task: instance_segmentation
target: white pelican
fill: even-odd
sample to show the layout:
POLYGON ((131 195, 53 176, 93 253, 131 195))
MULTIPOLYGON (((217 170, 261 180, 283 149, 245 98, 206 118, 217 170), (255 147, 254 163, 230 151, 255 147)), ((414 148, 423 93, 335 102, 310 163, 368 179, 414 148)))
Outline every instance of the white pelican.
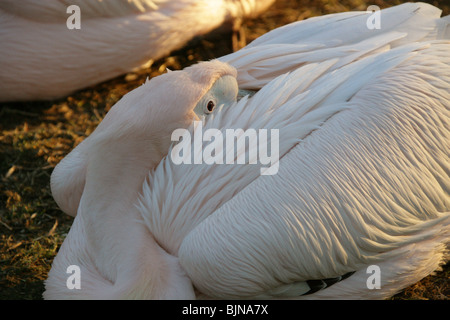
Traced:
POLYGON ((450 236, 450 47, 447 18, 438 19, 441 11, 430 5, 420 3, 402 5, 381 11, 383 29, 370 31, 366 26, 367 12, 351 12, 308 19, 270 32, 240 51, 220 59, 154 78, 119 101, 94 133, 63 160, 52 175, 52 190, 59 205, 69 213, 76 214, 73 226, 54 261, 46 283, 45 298, 241 298, 285 298, 380 299, 389 297, 433 272, 448 260, 447 246, 450 236), (187 127, 194 112, 200 117, 206 116, 204 128, 280 129, 278 173, 271 175, 260 175, 261 164, 234 165, 173 164, 167 134, 176 126, 187 127), (81 290, 71 290, 66 287, 68 265, 78 265, 81 270, 81 290), (242 88, 259 90, 256 94, 233 103, 237 90, 234 76, 242 88), (370 285, 370 270, 378 270, 378 280, 370 285), (184 80, 174 86, 163 82, 171 77, 184 80), (210 103, 223 106, 214 111, 210 103), (154 108, 164 107, 164 115, 154 108))
POLYGON ((45 100, 63 97, 75 91, 98 83, 131 71, 160 58, 181 47, 195 36, 206 34, 228 21, 239 21, 243 18, 256 16, 268 8, 275 0, 128 0, 73 0, 51 1, 27 0, 19 1, 9 0, 1 0, 0 5, 0 83, 0 101, 45 100), (70 29, 79 12, 79 29, 70 29), (75 4, 80 10, 72 9, 75 4))

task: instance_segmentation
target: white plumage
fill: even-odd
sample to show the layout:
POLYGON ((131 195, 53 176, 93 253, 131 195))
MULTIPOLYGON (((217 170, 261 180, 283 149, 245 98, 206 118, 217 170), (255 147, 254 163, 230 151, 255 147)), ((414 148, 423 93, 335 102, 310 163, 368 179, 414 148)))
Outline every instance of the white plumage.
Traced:
POLYGON ((77 90, 88 87, 131 71, 160 58, 181 47, 194 37, 208 33, 226 22, 257 15, 268 8, 275 0, 135 0, 131 1, 113 0, 75 0, 49 1, 27 0, 21 1, 5 0, 0 2, 0 65, 2 70, 0 74, 0 101, 48 100, 63 97, 77 90), (80 10, 80 29, 68 29, 66 23, 71 15, 66 9, 72 5, 77 5, 80 10))
MULTIPOLYGON (((232 106, 222 108, 204 121, 205 128, 280 129, 280 157, 278 174, 270 176, 260 176, 260 165, 174 165, 167 156, 149 173, 136 205, 150 236, 145 243, 136 236, 136 242, 158 253, 142 265, 151 277, 139 283, 168 292, 177 292, 176 298, 193 298, 189 282, 197 289, 197 298, 387 298, 431 273, 448 260, 447 246, 450 236, 450 47, 447 18, 439 19, 440 10, 426 4, 406 4, 381 11, 382 30, 369 30, 366 26, 367 13, 358 12, 330 15, 295 23, 268 33, 240 51, 220 59, 236 67, 240 88, 261 89, 251 98, 245 97, 232 106), (368 289, 366 268, 375 264, 381 269, 381 289, 368 289), (311 280, 337 278, 345 275, 346 279, 311 295, 311 280), (161 271, 161 261, 165 261, 174 271, 161 271), (157 280, 177 278, 181 281, 168 281, 166 286, 157 280)), ((52 268, 60 269, 72 259, 89 269, 93 262, 82 260, 70 250, 86 250, 85 230, 79 214, 52 268)), ((57 284, 63 274, 52 271, 47 282, 47 297, 78 297, 57 284)), ((93 280, 84 294, 99 298, 106 289, 93 280)), ((106 248, 101 257, 90 257, 97 261, 117 254, 117 248, 106 248)), ((98 222, 98 229, 115 222, 107 219, 98 222)), ((122 287, 112 282, 108 293, 122 287)), ((127 261, 131 269, 142 261, 127 261)), ((142 292, 142 288, 129 288, 133 292, 142 292)))

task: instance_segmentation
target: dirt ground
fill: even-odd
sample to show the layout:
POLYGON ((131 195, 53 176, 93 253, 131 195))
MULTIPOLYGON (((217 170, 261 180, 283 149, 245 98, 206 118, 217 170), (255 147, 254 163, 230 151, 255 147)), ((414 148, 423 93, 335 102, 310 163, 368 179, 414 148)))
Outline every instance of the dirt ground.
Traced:
MULTIPOLYGON (((49 179, 54 166, 70 151, 92 132, 111 107, 125 94, 143 83, 147 77, 157 76, 169 68, 174 70, 181 69, 198 61, 211 59, 231 52, 231 32, 216 33, 194 39, 183 49, 172 53, 170 56, 155 62, 151 67, 136 73, 130 73, 80 91, 60 100, 47 102, 0 103, 0 299, 42 299, 43 283, 51 266, 52 261, 67 233, 73 220, 61 212, 53 200, 49 186, 49 179)), ((242 28, 247 43, 270 30, 294 21, 301 20, 314 16, 346 11, 365 10, 370 5, 374 4, 384 8, 404 2, 375 0, 371 1, 353 0, 344 1, 308 0, 278 0, 267 12, 257 19, 244 21, 242 28)), ((426 278, 397 295, 392 299, 418 299, 443 300, 450 298, 450 267, 448 263, 442 271, 426 278)), ((448 0, 428 1, 442 9, 445 15, 450 14, 450 6, 448 0)))

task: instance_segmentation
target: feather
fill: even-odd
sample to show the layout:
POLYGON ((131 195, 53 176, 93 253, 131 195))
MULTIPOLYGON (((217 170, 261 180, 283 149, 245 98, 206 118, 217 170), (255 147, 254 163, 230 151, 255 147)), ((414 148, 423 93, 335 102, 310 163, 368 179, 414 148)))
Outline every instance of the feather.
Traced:
POLYGON ((220 0, 135 0, 131 1, 113 0, 42 1, 26 0, 21 2, 6 0, 0 2, 0 61, 2 68, 1 76, 0 101, 49 100, 63 97, 75 91, 141 68, 181 47, 194 37, 207 34, 228 21, 261 13, 275 0, 260 0, 244 8, 239 1, 229 0, 224 1, 220 0), (69 5, 77 5, 80 11, 80 29, 71 30, 67 26, 67 20, 71 15, 66 12, 69 5))
MULTIPOLYGON (((93 134, 77 147, 52 177, 52 190, 61 191, 61 199, 74 192, 66 207, 72 208, 82 190, 75 221, 56 258, 46 284, 46 297, 133 298, 171 299, 176 298, 278 298, 300 299, 329 298, 386 298, 431 273, 449 258, 447 246, 450 235, 450 89, 450 41, 438 38, 445 34, 447 19, 438 20, 439 9, 420 3, 402 5, 382 12, 385 28, 370 34, 362 29, 352 33, 355 23, 365 22, 366 13, 348 13, 332 15, 295 23, 263 37, 237 53, 154 78, 125 96, 111 110, 93 134), (181 127, 195 139, 196 130, 217 130, 224 137, 227 130, 234 130, 233 141, 242 142, 253 132, 264 143, 241 149, 226 143, 222 154, 234 164, 175 163, 170 155, 180 144, 170 144, 168 137, 173 130, 181 127), (220 105, 208 117, 196 118, 193 109, 216 86, 225 77, 232 80, 223 85, 236 88, 236 78, 244 88, 257 90, 253 95, 246 95, 230 106, 220 105), (86 292, 70 292, 64 287, 65 267, 69 262, 79 264, 89 279, 86 292), (368 274, 374 268, 382 273, 377 291, 369 289, 368 274), (276 159, 268 163, 261 161, 261 149, 268 155, 269 146, 276 159), (252 163, 235 164, 243 154, 252 163), (64 177, 76 178, 72 186, 64 177)), ((200 155, 210 141, 204 140, 200 146, 190 145, 183 159, 200 155)))

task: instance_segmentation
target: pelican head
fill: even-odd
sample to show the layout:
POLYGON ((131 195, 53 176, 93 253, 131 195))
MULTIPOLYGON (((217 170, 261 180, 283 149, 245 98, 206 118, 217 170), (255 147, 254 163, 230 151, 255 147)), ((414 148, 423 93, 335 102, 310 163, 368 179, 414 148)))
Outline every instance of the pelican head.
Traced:
POLYGON ((66 212, 76 217, 74 223, 55 260, 46 283, 45 298, 122 298, 127 297, 156 298, 193 298, 192 286, 175 257, 160 247, 151 234, 140 221, 142 217, 136 206, 144 182, 148 174, 168 152, 171 142, 170 136, 175 129, 189 126, 192 121, 212 112, 216 106, 231 103, 236 100, 237 92, 236 69, 223 62, 214 60, 194 65, 183 70, 170 72, 154 78, 124 96, 108 113, 93 133, 60 162, 52 174, 51 181, 52 193, 59 206, 66 212), (67 276, 66 270, 69 265, 78 265, 83 273, 84 285, 82 290, 68 290, 65 285, 67 276))
POLYGON ((223 105, 228 106, 236 102, 238 91, 238 85, 235 77, 228 75, 224 75, 215 81, 211 88, 206 92, 196 105, 194 109, 195 114, 199 117, 206 116, 210 114, 214 111, 216 107, 223 105))

